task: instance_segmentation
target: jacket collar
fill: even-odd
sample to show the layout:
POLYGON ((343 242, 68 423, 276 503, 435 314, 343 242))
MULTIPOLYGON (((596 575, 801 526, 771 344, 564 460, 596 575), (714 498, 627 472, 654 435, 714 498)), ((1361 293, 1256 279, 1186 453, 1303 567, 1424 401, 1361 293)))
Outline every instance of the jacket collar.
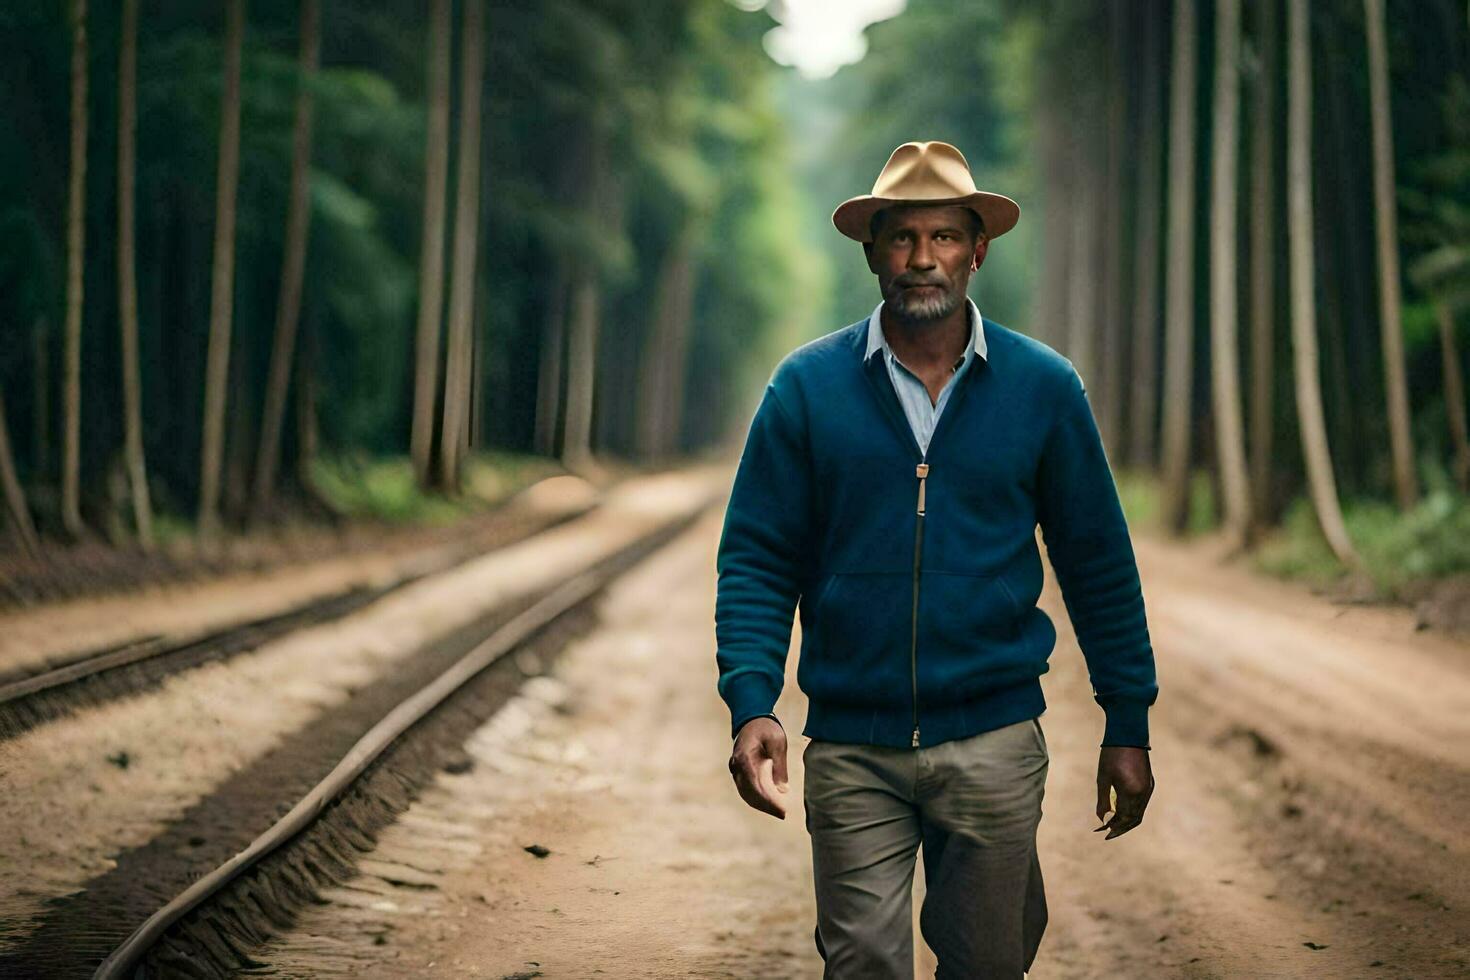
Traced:
MULTIPOLYGON (((971 328, 969 342, 961 359, 956 362, 953 370, 958 370, 963 364, 977 356, 988 363, 987 348, 984 335, 983 318, 975 303, 967 296, 965 300, 971 328)), ((880 316, 883 305, 881 301, 865 322, 866 347, 863 357, 865 365, 879 350, 883 351, 885 357, 894 356, 882 329, 880 316)))

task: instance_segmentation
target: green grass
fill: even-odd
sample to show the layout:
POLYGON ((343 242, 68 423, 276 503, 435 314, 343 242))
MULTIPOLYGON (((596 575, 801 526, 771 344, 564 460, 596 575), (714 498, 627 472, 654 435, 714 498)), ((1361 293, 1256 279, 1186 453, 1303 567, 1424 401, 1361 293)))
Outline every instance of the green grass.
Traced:
POLYGON ((1121 469, 1114 472, 1115 481, 1126 519, 1131 529, 1157 529, 1161 504, 1158 481, 1146 472, 1130 469, 1121 469))
MULTIPOLYGON (((1377 589, 1386 597, 1401 598, 1410 585, 1470 572, 1470 499, 1444 486, 1430 490, 1415 508, 1402 514, 1393 505, 1377 500, 1351 501, 1344 504, 1344 519, 1349 535, 1377 589)), ((1301 498, 1292 504, 1281 529, 1258 548, 1256 563, 1260 569, 1275 575, 1321 583, 1332 582, 1347 573, 1322 537, 1311 502, 1301 498)))
MULTIPOLYGON (((1457 492, 1443 473, 1427 473, 1426 492, 1418 506, 1405 514, 1389 503, 1375 499, 1347 500, 1342 506, 1349 536, 1363 560, 1368 577, 1384 598, 1403 599, 1410 586, 1470 572, 1470 498, 1457 492)), ((1253 563, 1257 570, 1281 578, 1327 586, 1348 574, 1326 543, 1309 499, 1299 497, 1288 506, 1280 527, 1273 529, 1254 550, 1253 563)), ((1150 473, 1126 470, 1114 473, 1122 504, 1131 529, 1159 530, 1160 492, 1158 479, 1150 473)), ((1209 474, 1199 471, 1193 476, 1187 533, 1207 532, 1216 527, 1209 474)))
POLYGON ((1219 522, 1217 518, 1218 509, 1214 496, 1214 489, 1208 472, 1196 471, 1191 477, 1186 529, 1189 534, 1205 533, 1217 529, 1219 522))
POLYGON ((1321 533, 1314 509, 1307 498, 1298 498, 1286 509, 1281 526, 1266 537, 1257 548, 1252 562, 1258 570, 1277 577, 1324 585, 1340 579, 1348 571, 1336 558, 1321 533))
POLYGON ((539 478, 560 471, 555 463, 542 457, 486 451, 470 457, 465 464, 464 492, 457 500, 422 490, 415 483, 411 460, 406 457, 373 457, 346 455, 319 458, 313 467, 312 480, 323 496, 349 516, 400 524, 441 525, 451 523, 470 513, 492 506, 539 478))
MULTIPOLYGON (((1126 519, 1130 528, 1156 530, 1160 528, 1162 497, 1158 478, 1149 472, 1130 469, 1119 469, 1113 473, 1126 519)), ((1206 472, 1197 472, 1192 475, 1186 527, 1187 533, 1193 534, 1215 530, 1216 524, 1212 485, 1206 472)))
MULTIPOLYGON (((565 472, 558 462, 540 456, 485 450, 466 459, 461 494, 453 499, 437 492, 424 493, 416 486, 409 457, 373 457, 362 454, 322 455, 315 461, 311 476, 319 495, 340 514, 357 521, 405 526, 445 526, 496 506, 538 480, 565 472)), ((196 555, 200 542, 195 514, 178 511, 164 501, 157 501, 153 517, 154 543, 159 549, 184 556, 196 555)), ((293 511, 281 525, 270 530, 235 527, 231 522, 222 530, 226 540, 245 539, 256 534, 290 533, 308 528, 315 520, 293 511)), ((117 519, 130 536, 131 513, 124 513, 117 519)))
POLYGON ((196 523, 191 519, 169 510, 157 509, 153 516, 153 526, 154 538, 157 545, 166 549, 179 546, 180 542, 192 542, 196 534, 196 523))

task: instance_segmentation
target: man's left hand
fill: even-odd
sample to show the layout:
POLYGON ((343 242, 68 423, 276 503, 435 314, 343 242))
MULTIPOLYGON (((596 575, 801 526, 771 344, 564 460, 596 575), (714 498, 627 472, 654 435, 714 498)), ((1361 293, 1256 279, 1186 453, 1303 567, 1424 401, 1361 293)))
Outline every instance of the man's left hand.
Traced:
POLYGON ((1097 777, 1097 818, 1105 823, 1094 831, 1109 830, 1104 840, 1110 840, 1138 826, 1142 821, 1146 807, 1154 787, 1148 750, 1140 747, 1122 746, 1102 746, 1100 753, 1097 777), (1108 810, 1113 809, 1109 791, 1116 793, 1117 804, 1111 819, 1107 819, 1108 810))

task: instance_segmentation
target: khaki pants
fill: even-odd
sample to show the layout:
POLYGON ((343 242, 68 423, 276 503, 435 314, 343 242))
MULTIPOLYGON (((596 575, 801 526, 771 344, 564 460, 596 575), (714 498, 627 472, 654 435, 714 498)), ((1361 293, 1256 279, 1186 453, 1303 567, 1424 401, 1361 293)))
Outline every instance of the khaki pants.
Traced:
POLYGON ((1039 720, 1033 718, 966 738, 915 749, 811 740, 803 750, 806 825, 812 841, 817 912, 816 943, 825 963, 824 980, 911 980, 913 973, 912 883, 917 850, 922 842, 927 889, 919 917, 922 935, 938 959, 937 979, 1019 980, 1034 960, 1048 918, 1036 843, 1049 756, 1039 720))

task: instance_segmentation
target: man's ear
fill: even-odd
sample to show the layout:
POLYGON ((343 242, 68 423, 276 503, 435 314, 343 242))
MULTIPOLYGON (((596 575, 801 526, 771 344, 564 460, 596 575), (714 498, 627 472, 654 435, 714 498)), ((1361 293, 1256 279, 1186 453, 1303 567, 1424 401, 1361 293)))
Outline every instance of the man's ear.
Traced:
POLYGON ((871 242, 863 242, 862 245, 868 266, 871 272, 877 274, 878 270, 874 266, 873 255, 874 257, 874 244, 871 242))
POLYGON ((988 250, 988 238, 982 238, 977 241, 974 254, 972 258, 972 271, 979 269, 985 258, 988 250))

